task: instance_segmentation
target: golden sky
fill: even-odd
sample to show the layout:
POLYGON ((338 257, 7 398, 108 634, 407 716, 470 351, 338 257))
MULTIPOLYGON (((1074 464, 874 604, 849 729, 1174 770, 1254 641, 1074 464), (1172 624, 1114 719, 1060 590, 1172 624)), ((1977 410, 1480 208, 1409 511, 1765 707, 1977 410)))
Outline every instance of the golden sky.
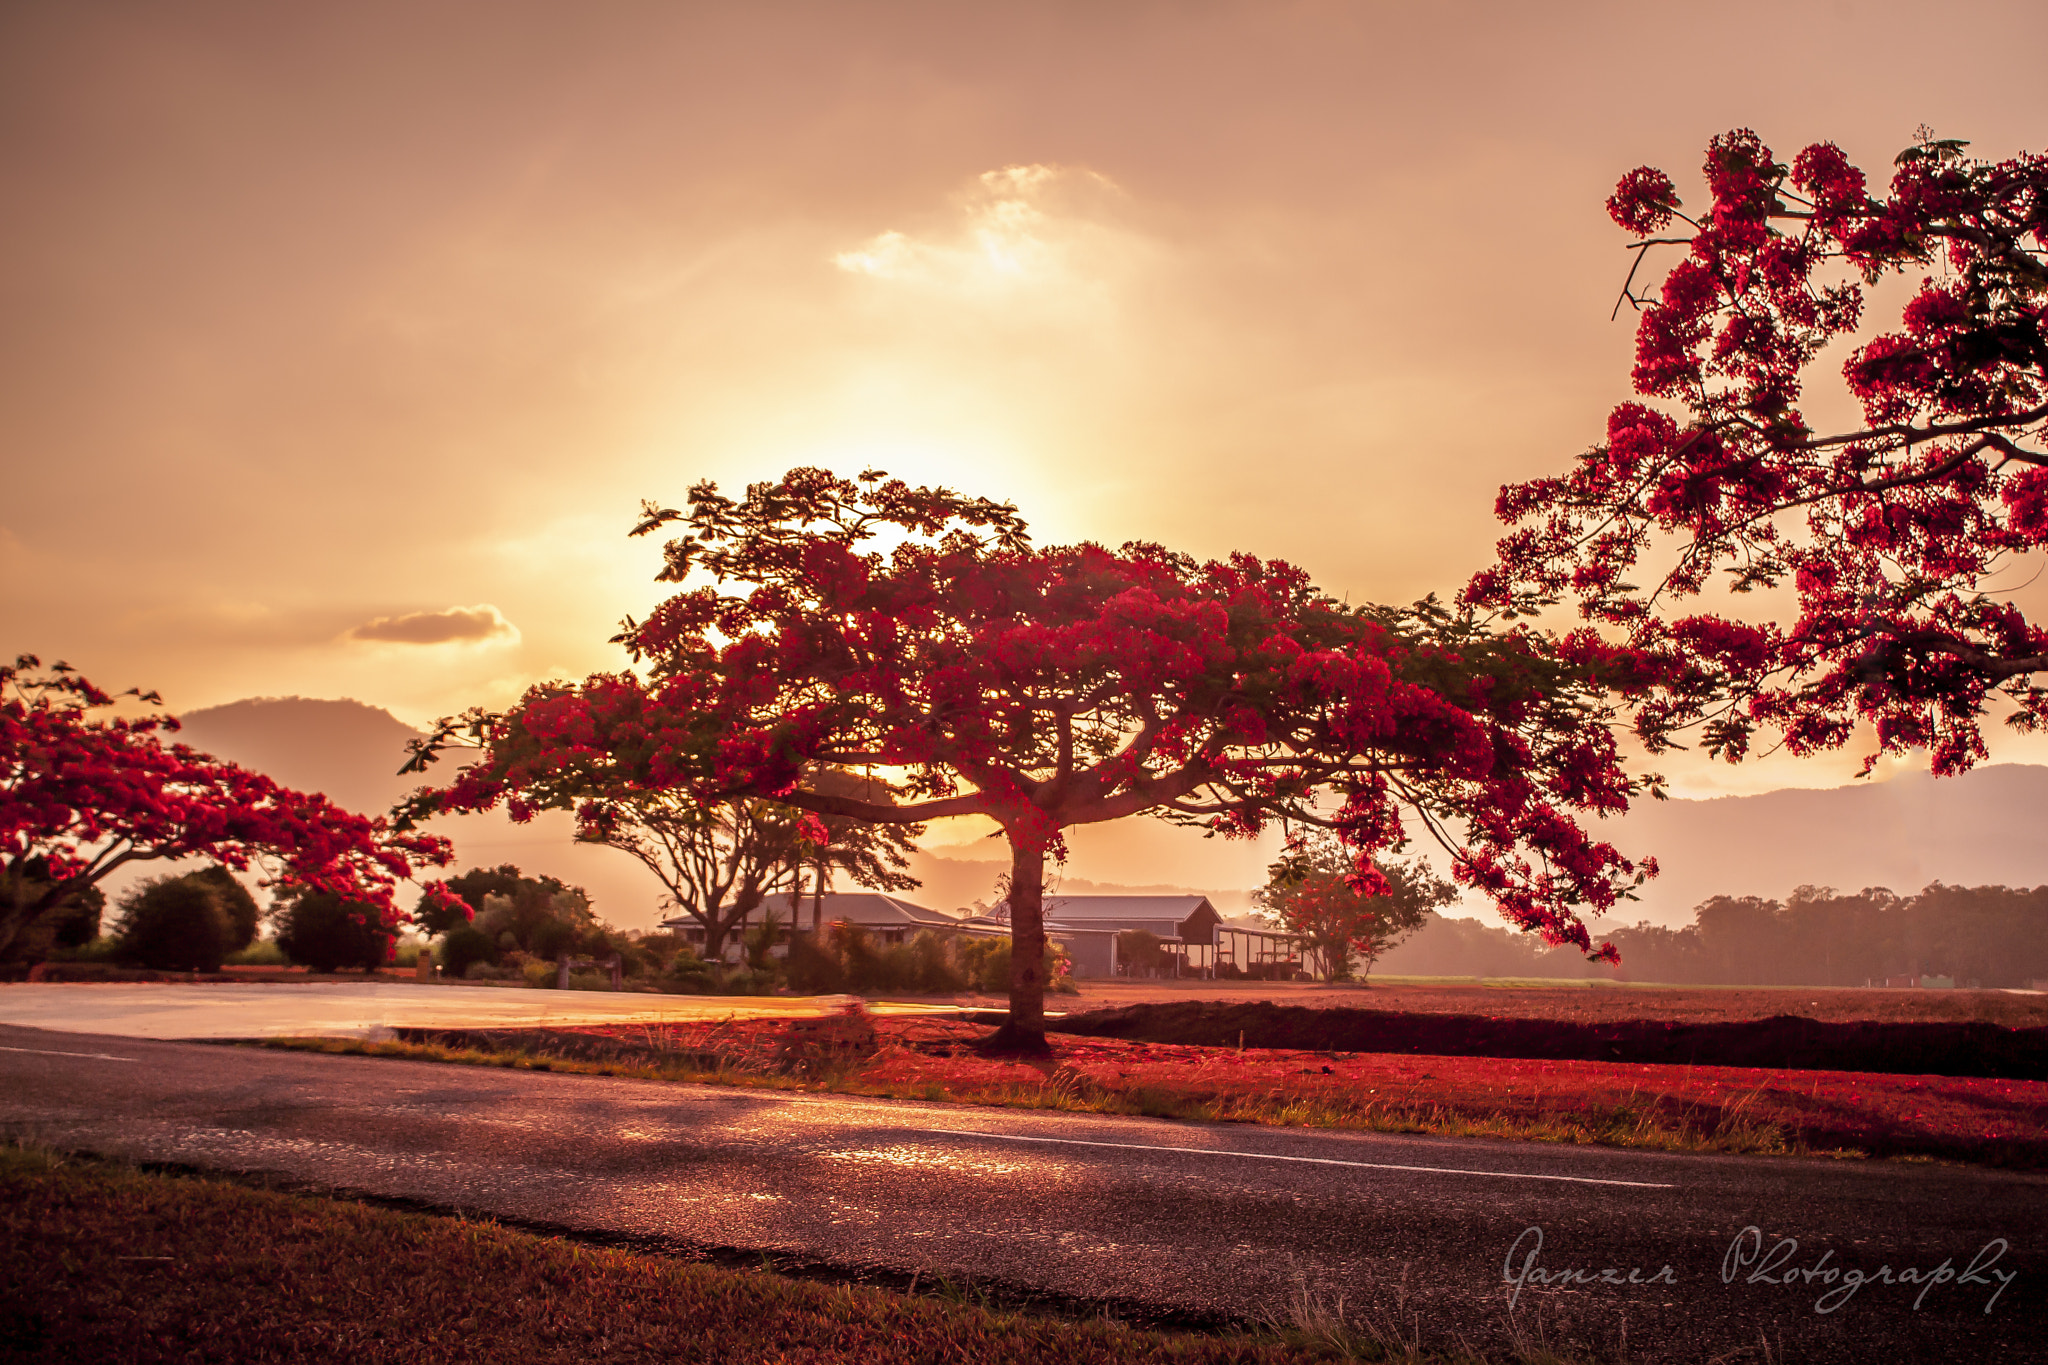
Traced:
MULTIPOLYGON (((413 722, 623 661, 605 642, 618 618, 655 601, 656 546, 624 538, 642 497, 677 503, 700 477, 737 485, 803 463, 889 472, 1016 501, 1042 541, 1153 539, 1206 556, 1238 549, 1298 561, 1335 593, 1394 602, 1454 589, 1490 555, 1496 485, 1557 469, 1596 436, 1625 388, 1633 327, 1607 318, 1628 261, 1601 203, 1623 170, 1658 163, 1694 198, 1707 137, 1747 124, 1785 155, 1825 137, 1877 170, 1925 123, 1992 156, 2048 145, 2048 6, 1997 4, 783 4, 55 4, 0 8, 0 648, 68 659, 104 685, 152 685, 185 710, 257 694, 360 698, 413 722)), ((1843 782, 1847 758, 1713 770, 1683 757, 1661 765, 1688 795, 1843 782)))

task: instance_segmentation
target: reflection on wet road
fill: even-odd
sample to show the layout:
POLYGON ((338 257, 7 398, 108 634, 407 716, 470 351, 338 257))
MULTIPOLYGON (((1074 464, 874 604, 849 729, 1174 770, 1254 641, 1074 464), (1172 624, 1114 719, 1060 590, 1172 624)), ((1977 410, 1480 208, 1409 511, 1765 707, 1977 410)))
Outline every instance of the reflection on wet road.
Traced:
POLYGON ((2048 1177, 1939 1167, 1713 1158, 986 1109, 53 1034, 1 1026, 0 1112, 5 1132, 64 1146, 216 1168, 280 1172, 301 1180, 545 1224, 784 1254, 854 1268, 985 1280, 1067 1298, 1246 1320, 1285 1318, 1304 1303, 1475 1342, 1511 1336, 1615 1352, 1624 1323, 1630 1360, 1700 1360, 1768 1340, 1775 1359, 2048 1359, 2048 1307, 2042 1294, 2048 1177), (1826 1286, 1728 1265, 1730 1249, 1753 1226, 1767 1249, 1797 1237, 1797 1268, 1892 1270, 1831 1313, 1814 1307, 1826 1286), (1961 1268, 1997 1238, 2010 1243, 1995 1269, 2019 1274, 1987 1313, 1988 1290, 1950 1274, 1916 1308, 1902 1269, 1961 1268))

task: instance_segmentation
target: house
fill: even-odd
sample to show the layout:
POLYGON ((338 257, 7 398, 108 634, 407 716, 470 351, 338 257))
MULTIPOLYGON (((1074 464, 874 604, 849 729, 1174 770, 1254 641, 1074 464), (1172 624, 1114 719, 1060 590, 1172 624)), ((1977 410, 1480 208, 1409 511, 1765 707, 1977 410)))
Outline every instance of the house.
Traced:
MULTIPOLYGON (((1156 937, 1176 960, 1176 974, 1206 975, 1215 966, 1218 928, 1223 919, 1208 898, 1198 895, 1087 896, 1046 893, 1042 910, 1048 937, 1065 947, 1075 977, 1105 977, 1120 974, 1121 965, 1116 944, 1117 934, 1140 929, 1156 937)), ((1008 930, 1009 908, 1006 902, 968 922, 1008 930)))
MULTIPOLYGON (((900 944, 924 929, 956 933, 962 925, 962 917, 926 908, 882 892, 852 892, 802 896, 793 916, 787 895, 771 896, 726 938, 727 957, 735 956, 747 930, 758 926, 769 913, 786 928, 794 921, 799 932, 816 932, 819 927, 841 921, 864 929, 872 940, 881 944, 900 944)), ((680 933, 693 947, 701 949, 705 939, 704 930, 686 915, 661 920, 660 927, 680 933)), ((777 957, 787 948, 777 948, 777 957)))

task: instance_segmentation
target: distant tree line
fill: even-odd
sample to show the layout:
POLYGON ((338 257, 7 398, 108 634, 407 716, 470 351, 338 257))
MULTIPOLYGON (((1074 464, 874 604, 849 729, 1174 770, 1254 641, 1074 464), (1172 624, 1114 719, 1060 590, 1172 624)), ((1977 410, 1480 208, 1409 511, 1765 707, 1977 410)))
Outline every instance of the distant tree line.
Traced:
POLYGON ((1989 988, 2022 987, 2048 976, 2048 888, 1960 887, 1935 883, 1908 897, 1880 887, 1847 894, 1823 887, 1802 886, 1783 901, 1754 897, 1715 896, 1695 907, 1693 924, 1675 930, 1642 923, 1607 933, 1623 958, 1619 970, 1588 963, 1578 954, 1545 950, 1530 938, 1475 921, 1431 915, 1417 932, 1381 960, 1380 971, 1391 974, 1500 976, 1664 982, 1684 984, 1855 986, 1896 977, 1936 976, 1989 988))

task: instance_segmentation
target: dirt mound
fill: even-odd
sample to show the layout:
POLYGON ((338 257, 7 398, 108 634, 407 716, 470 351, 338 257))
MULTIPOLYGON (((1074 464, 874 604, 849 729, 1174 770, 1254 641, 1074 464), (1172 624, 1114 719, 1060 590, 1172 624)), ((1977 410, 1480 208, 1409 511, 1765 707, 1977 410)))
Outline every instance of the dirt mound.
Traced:
POLYGON ((1586 1022, 1521 1018, 1191 1001, 1141 1005, 1069 1015, 1047 1025, 1058 1032, 1171 1044, 1334 1051, 1862 1072, 2033 1080, 2048 1080, 2048 1028, 2013 1028, 1978 1022, 1824 1022, 1788 1014, 1760 1020, 1702 1023, 1644 1020, 1586 1022))

